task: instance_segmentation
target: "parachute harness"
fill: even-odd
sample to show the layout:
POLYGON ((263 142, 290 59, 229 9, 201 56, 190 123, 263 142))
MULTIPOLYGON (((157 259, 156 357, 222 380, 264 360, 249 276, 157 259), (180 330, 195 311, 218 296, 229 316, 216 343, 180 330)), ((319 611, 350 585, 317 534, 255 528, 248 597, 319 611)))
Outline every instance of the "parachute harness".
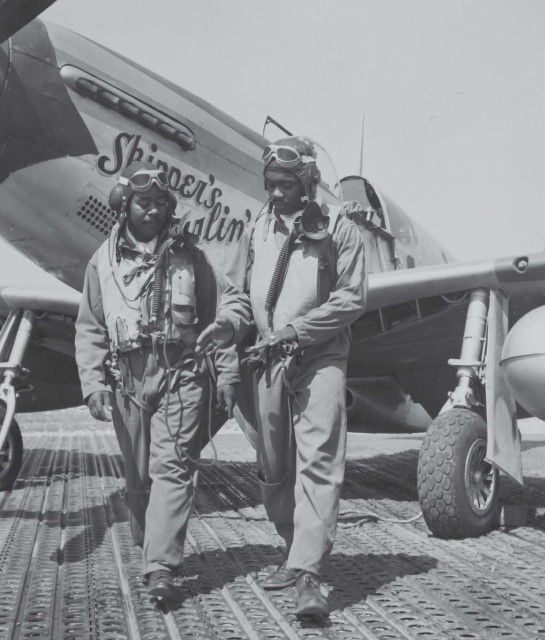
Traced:
POLYGON ((159 259, 163 254, 167 240, 160 246, 159 251, 154 254, 149 261, 138 266, 130 273, 123 277, 123 284, 127 284, 136 276, 150 267, 151 271, 135 296, 131 298, 127 296, 118 280, 114 267, 114 258, 118 251, 119 229, 113 234, 109 237, 108 257, 113 279, 118 290, 126 304, 133 310, 138 310, 140 306, 133 306, 129 304, 141 299, 160 265, 159 259))
MULTIPOLYGON (((190 462, 199 467, 204 468, 213 466, 217 463, 218 455, 213 439, 212 426, 214 380, 213 367, 207 359, 209 396, 208 401, 208 437, 213 453, 212 460, 206 462, 200 459, 195 459, 179 445, 179 434, 182 427, 181 423, 176 431, 173 431, 169 423, 168 413, 170 398, 172 392, 173 386, 176 382, 176 375, 180 375, 180 369, 176 369, 173 376, 173 369, 169 360, 167 349, 167 345, 172 329, 172 318, 167 313, 166 332, 163 343, 163 356, 166 366, 166 387, 165 412, 165 423, 170 436, 174 443, 178 458, 182 463, 184 454, 190 462)), ((156 301, 155 296, 156 292, 160 292, 159 300, 156 305, 156 312, 158 313, 163 291, 163 280, 161 272, 158 277, 156 274, 154 285, 154 304, 156 301), (159 279, 161 284, 156 284, 159 279)), ((169 309, 172 303, 172 290, 168 277, 166 280, 167 284, 166 293, 169 309)), ((165 256, 162 260, 165 264, 165 270, 167 274, 170 264, 168 253, 165 252, 165 256)), ((152 321, 153 319, 153 305, 152 307, 152 321)))
MULTIPOLYGON (((159 333, 156 328, 162 304, 166 295, 168 309, 172 304, 172 290, 168 276, 166 280, 166 288, 164 282, 164 273, 168 274, 170 265, 169 250, 180 239, 174 238, 167 238, 158 246, 152 260, 146 264, 139 265, 131 272, 124 277, 124 284, 147 268, 151 268, 150 273, 134 298, 127 297, 121 285, 118 281, 113 264, 114 256, 117 245, 118 232, 110 236, 109 259, 114 281, 126 304, 133 310, 140 309, 129 304, 140 299, 151 284, 153 288, 149 328, 153 329, 151 334, 142 334, 143 339, 151 337, 154 362, 157 358, 157 348, 158 342, 162 337, 162 353, 166 367, 165 423, 170 436, 173 440, 178 458, 182 461, 184 452, 179 443, 179 435, 182 424, 175 432, 169 423, 168 412, 172 390, 180 373, 179 369, 174 370, 168 356, 167 346, 172 333, 172 319, 170 314, 165 314, 165 334, 159 333)), ((205 462, 199 459, 194 459, 186 450, 184 455, 194 464, 199 467, 210 467, 217 463, 218 455, 212 438, 213 424, 213 365, 207 361, 209 376, 208 429, 208 437, 213 453, 211 462, 205 462)), ((131 384, 121 372, 119 355, 115 351, 110 359, 105 364, 124 394, 131 397, 131 384)), ((141 409, 153 413, 153 408, 139 399, 137 403, 141 409)))

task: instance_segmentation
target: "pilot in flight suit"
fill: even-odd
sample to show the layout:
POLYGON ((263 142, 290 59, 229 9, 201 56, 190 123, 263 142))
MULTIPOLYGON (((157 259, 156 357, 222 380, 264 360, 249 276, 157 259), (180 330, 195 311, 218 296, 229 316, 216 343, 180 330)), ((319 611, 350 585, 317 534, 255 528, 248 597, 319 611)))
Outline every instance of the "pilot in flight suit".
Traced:
MULTIPOLYGON (((350 338, 350 326, 364 311, 366 288, 363 241, 357 227, 336 209, 314 202, 320 177, 313 143, 304 138, 289 137, 267 147, 264 153, 264 178, 270 201, 257 220, 247 243, 247 251, 237 254, 228 274, 230 284, 222 296, 216 321, 198 339, 198 349, 208 350, 242 340, 253 325, 257 328, 258 340, 252 354, 259 355, 253 385, 254 415, 258 432, 257 455, 258 476, 267 513, 286 543, 287 557, 279 569, 264 581, 264 588, 281 588, 295 583, 297 588, 297 615, 328 615, 327 602, 320 589, 320 572, 334 542, 346 451, 346 418, 345 395, 346 367, 350 338), (310 211, 319 212, 317 222, 308 222, 310 211)), ((241 390, 238 395, 240 407, 247 401, 241 390)))
MULTIPOLYGON (((181 564, 186 531, 194 494, 192 478, 208 419, 208 400, 210 377, 203 357, 194 353, 198 333, 213 320, 216 312, 217 286, 213 271, 202 251, 195 246, 187 235, 169 235, 169 229, 177 200, 168 189, 167 175, 149 163, 135 162, 124 170, 110 195, 110 207, 119 214, 119 221, 89 262, 76 328, 76 355, 84 398, 94 418, 108 420, 111 405, 114 426, 124 462, 129 516, 134 543, 143 547, 143 573, 151 596, 166 597, 172 593, 172 571, 181 564)), ((238 363, 234 360, 231 369, 220 372, 219 383, 237 381, 238 363)))

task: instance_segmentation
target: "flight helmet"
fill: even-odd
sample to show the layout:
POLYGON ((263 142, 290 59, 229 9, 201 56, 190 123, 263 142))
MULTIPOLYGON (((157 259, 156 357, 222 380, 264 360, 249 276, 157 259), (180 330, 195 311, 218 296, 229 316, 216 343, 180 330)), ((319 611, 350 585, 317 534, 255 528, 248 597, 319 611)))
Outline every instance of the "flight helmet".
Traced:
POLYGON ((317 156, 314 144, 309 138, 298 136, 288 136, 266 146, 263 153, 264 170, 273 169, 288 172, 296 176, 302 185, 307 201, 316 199, 317 186, 320 182, 321 175, 316 163, 317 156))
POLYGON ((158 168, 150 162, 136 161, 126 167, 119 176, 117 184, 112 189, 109 196, 109 205, 111 209, 117 213, 120 226, 124 225, 126 221, 126 217, 132 196, 136 193, 144 192, 150 189, 154 184, 167 194, 167 213, 170 221, 172 219, 177 203, 176 198, 169 188, 167 175, 165 171, 158 168))

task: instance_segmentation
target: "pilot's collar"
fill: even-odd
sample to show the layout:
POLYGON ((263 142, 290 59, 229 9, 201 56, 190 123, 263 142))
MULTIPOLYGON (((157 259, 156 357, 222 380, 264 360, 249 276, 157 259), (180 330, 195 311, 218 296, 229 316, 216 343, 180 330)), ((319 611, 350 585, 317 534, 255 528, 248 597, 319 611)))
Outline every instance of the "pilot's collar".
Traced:
POLYGON ((281 230, 285 232, 289 233, 293 230, 295 221, 301 214, 302 216, 303 209, 290 214, 285 215, 274 213, 277 224, 277 229, 281 230))
POLYGON ((145 254, 153 254, 157 246, 158 236, 156 236, 151 240, 147 242, 142 241, 138 241, 129 229, 128 225, 126 225, 125 230, 126 241, 127 240, 130 247, 140 253, 145 254))

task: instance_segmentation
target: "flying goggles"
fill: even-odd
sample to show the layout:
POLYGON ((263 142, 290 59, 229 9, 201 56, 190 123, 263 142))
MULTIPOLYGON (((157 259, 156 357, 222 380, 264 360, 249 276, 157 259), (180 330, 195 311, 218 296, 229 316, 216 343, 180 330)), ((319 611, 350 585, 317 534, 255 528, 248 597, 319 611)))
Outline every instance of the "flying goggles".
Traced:
POLYGON ((169 189, 168 178, 166 172, 162 170, 150 170, 144 169, 135 173, 130 179, 122 177, 119 177, 118 181, 120 185, 129 186, 134 192, 144 192, 150 189, 154 183, 161 191, 165 191, 169 189))
POLYGON ((304 163, 315 162, 315 158, 307 155, 303 155, 298 151, 292 147, 288 146, 276 145, 272 144, 265 147, 262 158, 267 165, 271 160, 275 159, 278 165, 283 168, 289 169, 304 163))

